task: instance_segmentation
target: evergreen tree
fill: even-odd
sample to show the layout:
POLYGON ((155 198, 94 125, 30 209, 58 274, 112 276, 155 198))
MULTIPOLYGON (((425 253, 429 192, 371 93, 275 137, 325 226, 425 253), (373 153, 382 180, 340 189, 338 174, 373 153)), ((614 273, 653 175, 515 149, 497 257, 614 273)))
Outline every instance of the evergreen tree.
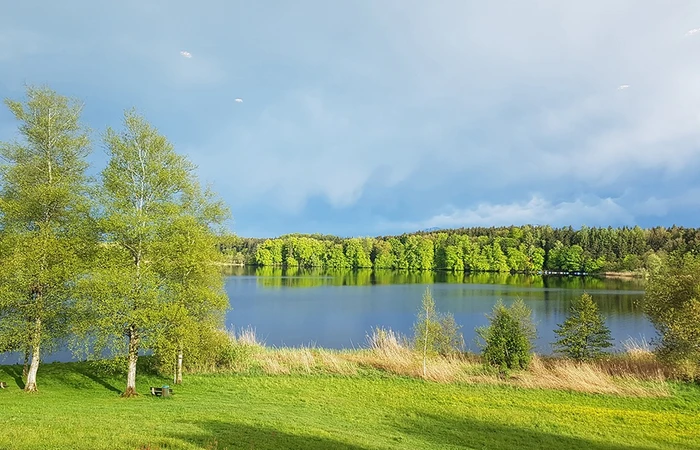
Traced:
POLYGON ((502 373, 511 370, 526 369, 532 357, 531 353, 534 347, 533 342, 536 336, 536 330, 531 318, 531 310, 518 298, 510 308, 506 307, 501 300, 497 302, 489 319, 491 323, 486 327, 480 327, 476 329, 477 334, 483 341, 481 345, 483 349, 482 354, 485 362, 490 365, 498 367, 502 373))
POLYGON ((612 346, 610 331, 589 294, 584 293, 580 298, 575 300, 572 304, 569 317, 554 332, 560 337, 554 344, 555 350, 571 358, 579 361, 593 359, 602 355, 605 349, 612 346))

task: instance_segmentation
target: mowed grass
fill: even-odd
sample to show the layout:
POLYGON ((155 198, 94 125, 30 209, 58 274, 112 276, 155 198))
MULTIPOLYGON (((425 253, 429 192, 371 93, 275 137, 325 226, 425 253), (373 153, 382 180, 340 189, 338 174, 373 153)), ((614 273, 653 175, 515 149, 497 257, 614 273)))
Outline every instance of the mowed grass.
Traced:
POLYGON ((522 449, 603 449, 700 448, 700 386, 670 384, 671 396, 660 398, 642 398, 485 384, 439 383, 369 370, 350 376, 239 374, 188 375, 183 386, 175 386, 175 395, 167 400, 147 395, 149 385, 169 384, 169 379, 140 374, 138 381, 139 398, 122 399, 123 378, 97 376, 86 364, 44 364, 39 373, 39 394, 27 394, 21 391, 20 366, 0 366, 0 380, 7 382, 10 388, 0 391, 0 449, 221 449, 232 448, 255 449, 305 448, 314 449, 425 449, 429 448, 522 449))

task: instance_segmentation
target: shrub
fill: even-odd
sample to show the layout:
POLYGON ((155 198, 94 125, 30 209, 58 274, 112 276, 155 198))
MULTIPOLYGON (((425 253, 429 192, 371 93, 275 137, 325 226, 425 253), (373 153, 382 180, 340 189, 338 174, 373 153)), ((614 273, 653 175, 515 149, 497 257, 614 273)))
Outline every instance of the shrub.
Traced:
POLYGON ((254 356, 257 349, 253 346, 247 345, 232 341, 220 348, 217 355, 215 364, 217 369, 222 370, 242 370, 247 369, 252 365, 254 356))
POLYGON ((253 364, 255 359, 255 355, 263 348, 263 344, 257 339, 255 329, 250 327, 242 328, 237 333, 232 329, 227 332, 222 332, 227 339, 222 339, 216 349, 216 360, 215 365, 218 370, 245 370, 250 368, 253 364))
POLYGON ((451 314, 444 314, 440 313, 436 310, 435 303, 429 288, 427 288, 423 295, 422 304, 417 317, 417 321, 414 325, 414 348, 422 353, 423 359, 423 376, 426 377, 427 373, 427 358, 432 355, 438 354, 445 355, 457 353, 463 350, 463 338, 459 331, 459 327, 451 314))
POLYGON ((678 257, 671 258, 667 264, 662 264, 651 272, 646 288, 644 307, 645 313, 660 335, 657 351, 660 358, 676 367, 680 375, 690 378, 700 379, 700 259, 691 255, 686 255, 682 258, 678 257))
POLYGON ((427 356, 432 356, 437 354, 445 356, 463 351, 464 347, 464 341, 460 331, 460 326, 456 324, 453 315, 449 313, 441 313, 436 310, 435 303, 429 288, 428 287, 423 295, 422 304, 417 316, 417 320, 414 326, 414 348, 422 352, 427 356))
POLYGON ((485 363, 499 368, 502 373, 512 370, 526 369, 531 361, 534 340, 536 336, 536 331, 531 319, 531 311, 521 299, 517 299, 511 307, 506 307, 501 300, 497 302, 489 318, 490 324, 486 327, 480 327, 476 329, 477 335, 484 341, 479 343, 483 349, 482 354, 485 363))
POLYGON ((575 300, 572 304, 569 317, 553 331, 560 337, 553 345, 557 352, 562 353, 570 358, 580 361, 595 359, 603 355, 605 348, 612 347, 612 340, 610 331, 589 294, 584 293, 581 297, 575 300))

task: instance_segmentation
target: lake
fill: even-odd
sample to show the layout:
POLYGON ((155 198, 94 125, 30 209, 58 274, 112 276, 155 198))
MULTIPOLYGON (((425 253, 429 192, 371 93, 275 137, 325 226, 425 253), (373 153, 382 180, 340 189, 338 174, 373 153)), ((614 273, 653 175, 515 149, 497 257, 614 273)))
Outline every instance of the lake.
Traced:
POLYGON ((655 336, 655 330, 644 316, 641 306, 644 293, 642 280, 587 277, 539 276, 498 274, 456 274, 444 272, 372 271, 336 271, 238 267, 227 270, 226 286, 232 308, 227 317, 227 326, 254 327, 259 338, 269 346, 290 346, 311 345, 338 349, 365 346, 366 334, 376 326, 388 327, 409 336, 426 287, 431 288, 438 311, 452 313, 462 330, 468 349, 477 350, 474 328, 488 323, 486 316, 499 298, 509 305, 520 296, 531 309, 538 331, 537 352, 551 354, 551 344, 555 339, 554 328, 565 319, 573 299, 586 292, 592 296, 610 327, 616 348, 621 348, 621 342, 629 337, 650 339, 655 336))
MULTIPOLYGON (((629 337, 650 339, 655 336, 655 331, 644 315, 641 306, 644 292, 642 280, 587 277, 540 276, 481 273, 475 274, 424 271, 418 272, 383 270, 334 271, 241 267, 227 267, 225 285, 232 308, 226 316, 226 327, 255 327, 258 338, 271 347, 311 345, 337 349, 365 347, 367 334, 376 326, 388 327, 409 337, 426 287, 431 288, 438 311, 452 313, 464 336, 467 348, 476 351, 474 327, 488 324, 486 316, 499 298, 509 305, 520 296, 531 309, 538 330, 537 349, 538 353, 551 353, 551 344, 555 339, 554 328, 565 319, 573 299, 585 292, 590 294, 605 317, 612 334, 616 348, 621 348, 621 342, 629 337)), ((45 362, 74 360, 71 354, 64 349, 43 358, 45 362)), ((20 354, 0 354, 0 365, 21 361, 20 354)))

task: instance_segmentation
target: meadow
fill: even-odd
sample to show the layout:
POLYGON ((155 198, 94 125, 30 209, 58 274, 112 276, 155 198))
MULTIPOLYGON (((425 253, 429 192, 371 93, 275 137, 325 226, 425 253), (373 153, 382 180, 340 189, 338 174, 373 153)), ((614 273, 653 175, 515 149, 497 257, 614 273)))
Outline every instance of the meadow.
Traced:
POLYGON ((15 449, 276 449, 280 448, 341 449, 427 449, 431 448, 520 449, 562 448, 571 449, 700 449, 700 386, 667 379, 651 355, 619 355, 597 363, 577 364, 563 360, 536 358, 529 370, 504 377, 488 371, 472 357, 430 359, 426 379, 422 378, 418 359, 400 346, 341 351, 307 348, 279 349, 252 344, 241 346, 235 367, 208 373, 186 374, 183 385, 172 386, 172 379, 157 375, 145 357, 140 364, 136 398, 120 398, 124 382, 123 374, 111 374, 87 362, 43 364, 40 370, 40 391, 31 395, 22 391, 21 366, 0 366, 0 379, 9 384, 0 394, 3 427, 0 431, 0 448, 15 449), (175 389, 172 398, 151 397, 148 387, 166 384, 175 389))

